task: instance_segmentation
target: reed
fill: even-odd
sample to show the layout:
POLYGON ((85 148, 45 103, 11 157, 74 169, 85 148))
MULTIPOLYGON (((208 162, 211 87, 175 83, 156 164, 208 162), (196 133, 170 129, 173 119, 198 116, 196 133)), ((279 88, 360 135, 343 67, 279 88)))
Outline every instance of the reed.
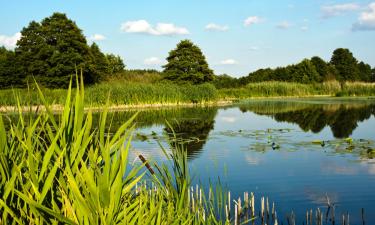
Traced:
MULTIPOLYGON (((231 201, 230 192, 225 191, 221 186, 209 187, 207 192, 200 186, 192 184, 187 163, 187 154, 182 144, 170 144, 170 152, 161 146, 170 164, 159 165, 146 159, 140 155, 141 164, 130 165, 128 155, 131 150, 132 133, 135 127, 134 123, 137 113, 115 130, 106 129, 107 122, 111 120, 108 113, 109 99, 100 115, 99 123, 94 126, 92 111, 84 113, 85 99, 85 91, 82 83, 73 90, 69 87, 65 96, 66 100, 62 113, 57 115, 53 113, 42 90, 36 85, 39 97, 46 110, 32 115, 23 113, 19 104, 18 117, 0 116, 0 224, 154 224, 243 224, 259 222, 270 224, 278 224, 277 214, 273 204, 271 218, 270 214, 268 198, 264 207, 264 197, 261 198, 261 209, 256 209, 254 194, 243 193, 245 198, 231 201), (9 126, 5 127, 4 120, 8 120, 9 126), (259 218, 255 217, 259 211, 259 218)), ((296 220, 293 214, 291 221, 296 220)), ((17 94, 15 99, 21 99, 17 94)))
MULTIPOLYGON (((135 105, 157 104, 164 105, 172 104, 176 105, 189 103, 198 104, 202 104, 216 102, 222 100, 237 100, 261 97, 298 97, 321 96, 375 96, 375 84, 370 83, 350 82, 340 84, 338 81, 332 81, 323 83, 307 84, 284 82, 270 82, 250 83, 243 87, 216 89, 213 85, 208 83, 199 85, 177 84, 167 81, 152 81, 142 82, 137 79, 138 75, 133 75, 136 77, 126 78, 113 78, 105 82, 88 87, 85 92, 85 106, 102 106, 106 104, 108 92, 112 93, 109 100, 110 106, 126 105, 130 106, 135 105)), ((35 84, 26 89, 6 89, 0 91, 0 106, 16 106, 19 104, 24 106, 33 105, 39 105, 43 104, 35 84), (14 96, 19 96, 18 100, 14 96)), ((66 89, 51 89, 41 88, 44 94, 46 101, 50 104, 64 105, 66 101, 66 89)), ((154 78, 154 75, 148 75, 152 77, 154 78)))

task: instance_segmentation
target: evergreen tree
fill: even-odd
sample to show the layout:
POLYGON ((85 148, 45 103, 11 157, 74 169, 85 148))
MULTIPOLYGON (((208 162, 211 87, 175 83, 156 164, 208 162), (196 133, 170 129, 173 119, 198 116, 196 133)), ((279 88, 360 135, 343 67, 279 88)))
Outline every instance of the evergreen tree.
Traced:
POLYGON ((359 70, 357 65, 358 63, 356 59, 353 55, 348 49, 340 48, 334 51, 330 62, 333 66, 334 65, 338 73, 338 79, 342 81, 355 81, 360 79, 359 70))
POLYGON ((194 84, 197 84, 205 82, 212 81, 214 77, 213 72, 209 67, 206 61, 205 57, 201 51, 198 46, 194 45, 191 41, 187 40, 182 40, 179 44, 178 42, 176 49, 169 52, 169 56, 167 58, 168 63, 164 67, 164 71, 166 75, 166 79, 177 81, 190 82, 194 84))

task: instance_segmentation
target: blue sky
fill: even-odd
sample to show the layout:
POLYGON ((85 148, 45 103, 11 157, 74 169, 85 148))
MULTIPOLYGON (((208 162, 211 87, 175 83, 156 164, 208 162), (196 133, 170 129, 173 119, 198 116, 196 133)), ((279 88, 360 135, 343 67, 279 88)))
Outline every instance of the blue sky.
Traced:
POLYGON ((18 32, 32 20, 39 21, 57 11, 65 13, 78 24, 88 39, 97 43, 104 52, 118 54, 123 58, 128 68, 152 68, 159 69, 164 63, 169 51, 182 39, 190 39, 200 47, 205 55, 210 66, 218 74, 227 73, 233 76, 243 76, 259 68, 283 66, 317 55, 326 60, 330 59, 332 51, 339 47, 349 48, 354 54, 356 58, 375 66, 375 0, 370 1, 284 0, 143 0, 132 1, 66 0, 33 0, 16 0, 12 1, 0 0, 0 44, 12 49, 19 36, 18 32))

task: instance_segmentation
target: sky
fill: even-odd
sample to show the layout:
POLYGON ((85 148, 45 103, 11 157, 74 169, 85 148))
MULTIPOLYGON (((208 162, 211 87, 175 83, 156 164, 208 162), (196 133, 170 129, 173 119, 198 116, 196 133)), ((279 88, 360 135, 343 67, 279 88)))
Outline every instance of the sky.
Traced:
POLYGON ((316 0, 163 0, 138 0, 134 1, 94 0, 0 0, 0 44, 9 49, 13 49, 23 27, 27 26, 31 20, 39 21, 55 12, 66 13, 68 17, 76 22, 90 42, 96 42, 104 52, 120 55, 129 69, 156 69, 161 70, 169 51, 175 48, 177 43, 184 39, 189 39, 199 46, 206 57, 210 67, 217 74, 228 74, 235 77, 244 76, 251 72, 261 68, 282 66, 297 63, 303 59, 319 56, 328 62, 335 48, 349 48, 357 59, 375 66, 375 0, 344 1, 316 0))

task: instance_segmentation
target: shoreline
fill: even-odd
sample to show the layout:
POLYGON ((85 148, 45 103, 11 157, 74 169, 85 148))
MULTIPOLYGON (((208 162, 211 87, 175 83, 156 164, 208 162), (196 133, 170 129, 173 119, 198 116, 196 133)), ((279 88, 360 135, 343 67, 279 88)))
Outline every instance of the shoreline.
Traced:
MULTIPOLYGON (((264 97, 234 98, 220 99, 222 100, 197 103, 186 102, 176 103, 151 103, 145 104, 123 105, 109 105, 109 111, 117 111, 136 110, 153 109, 175 107, 202 107, 225 106, 232 105, 238 102, 244 101, 261 100, 280 100, 287 99, 285 100, 300 99, 323 99, 327 98, 332 99, 351 99, 366 100, 370 99, 375 100, 375 96, 356 96, 338 97, 330 95, 308 95, 306 96, 276 96, 264 97)), ((21 106, 21 112, 34 112, 47 111, 43 105, 34 105, 32 106, 21 106)), ((0 106, 0 113, 18 113, 19 111, 18 106, 0 106)), ((49 106, 53 112, 62 112, 64 108, 64 104, 56 104, 49 106)), ((105 105, 100 106, 89 106, 84 109, 86 111, 100 112, 105 105)))

